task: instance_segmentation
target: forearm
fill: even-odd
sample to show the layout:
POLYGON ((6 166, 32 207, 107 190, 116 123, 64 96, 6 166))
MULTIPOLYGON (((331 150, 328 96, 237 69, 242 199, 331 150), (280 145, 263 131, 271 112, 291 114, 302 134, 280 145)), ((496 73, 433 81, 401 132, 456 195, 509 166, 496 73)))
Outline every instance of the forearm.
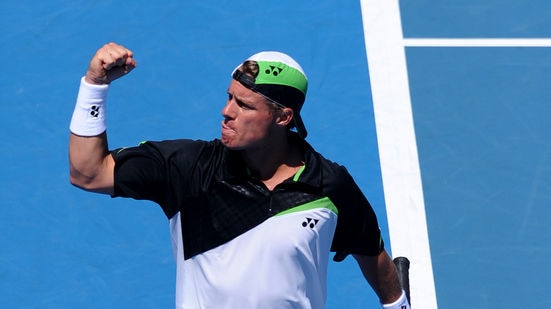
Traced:
POLYGON ((369 256, 354 255, 361 269, 364 276, 382 303, 390 303, 398 299, 401 294, 401 287, 397 275, 395 267, 386 251, 381 252, 383 253, 373 257, 369 256))
POLYGON ((379 256, 378 279, 379 277, 378 284, 379 284, 378 288, 380 292, 379 296, 382 303, 389 303, 394 301, 398 299, 401 295, 402 288, 401 288, 395 266, 390 258, 386 252, 385 252, 379 256))
POLYGON ((105 116, 106 108, 106 103, 109 86, 93 84, 81 79, 77 100, 70 125, 69 152, 70 182, 76 186, 91 191, 103 193, 111 193, 111 189, 113 181, 111 157, 108 150, 107 142, 105 116))
POLYGON ((379 262, 378 273, 378 280, 376 280, 376 284, 378 284, 379 296, 383 309, 394 309, 398 308, 403 309, 410 309, 409 304, 405 293, 400 284, 395 266, 390 257, 385 251, 383 254, 378 257, 379 262))

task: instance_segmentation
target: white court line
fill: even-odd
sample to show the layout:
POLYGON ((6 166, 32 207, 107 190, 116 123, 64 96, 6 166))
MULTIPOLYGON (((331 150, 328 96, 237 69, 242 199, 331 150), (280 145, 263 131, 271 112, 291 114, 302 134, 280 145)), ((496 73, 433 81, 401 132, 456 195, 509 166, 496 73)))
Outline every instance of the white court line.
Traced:
POLYGON ((394 257, 405 256, 411 260, 410 277, 412 306, 416 308, 435 309, 437 305, 426 220, 425 209, 417 148, 414 129, 405 52, 405 47, 551 47, 551 39, 547 38, 403 38, 401 20, 398 0, 360 0, 367 56, 371 85, 383 184, 392 253, 394 257))
POLYGON ((404 46, 409 47, 551 47, 551 39, 547 38, 404 38, 403 41, 404 46))
POLYGON ((360 0, 361 4, 364 33, 374 110, 382 177, 392 253, 393 257, 406 256, 411 261, 410 272, 411 299, 413 308, 436 309, 437 305, 425 212, 425 208, 415 134, 414 130, 404 44, 398 0, 360 0))

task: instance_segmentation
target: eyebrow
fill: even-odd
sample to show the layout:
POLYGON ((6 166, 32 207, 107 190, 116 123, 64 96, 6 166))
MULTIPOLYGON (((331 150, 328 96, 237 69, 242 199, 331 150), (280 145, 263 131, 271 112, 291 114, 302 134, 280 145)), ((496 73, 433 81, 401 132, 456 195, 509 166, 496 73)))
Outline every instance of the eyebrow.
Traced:
POLYGON ((258 107, 254 104, 248 101, 249 100, 245 100, 240 96, 238 96, 230 92, 228 88, 227 94, 233 97, 238 105, 240 106, 244 106, 250 109, 257 109, 258 107))

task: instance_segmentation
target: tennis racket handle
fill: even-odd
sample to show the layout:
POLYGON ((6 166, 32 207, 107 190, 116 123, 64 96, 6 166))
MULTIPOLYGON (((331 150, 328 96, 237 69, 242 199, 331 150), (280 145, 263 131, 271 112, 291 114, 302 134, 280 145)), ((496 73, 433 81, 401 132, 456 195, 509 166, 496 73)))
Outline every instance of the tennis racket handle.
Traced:
POLYGON ((404 290, 409 303, 411 304, 410 293, 409 276, 409 272, 410 262, 408 258, 404 257, 397 257, 393 259, 393 261, 397 271, 398 277, 399 280, 403 290, 404 290))

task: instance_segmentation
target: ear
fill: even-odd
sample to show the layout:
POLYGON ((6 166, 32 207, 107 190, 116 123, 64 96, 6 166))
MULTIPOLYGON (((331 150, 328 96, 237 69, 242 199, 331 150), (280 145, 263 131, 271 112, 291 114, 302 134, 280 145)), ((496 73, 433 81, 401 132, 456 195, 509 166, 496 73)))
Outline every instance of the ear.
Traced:
POLYGON ((292 121, 294 113, 292 109, 290 108, 283 108, 276 113, 278 113, 276 117, 276 123, 279 125, 287 127, 286 126, 292 121))

